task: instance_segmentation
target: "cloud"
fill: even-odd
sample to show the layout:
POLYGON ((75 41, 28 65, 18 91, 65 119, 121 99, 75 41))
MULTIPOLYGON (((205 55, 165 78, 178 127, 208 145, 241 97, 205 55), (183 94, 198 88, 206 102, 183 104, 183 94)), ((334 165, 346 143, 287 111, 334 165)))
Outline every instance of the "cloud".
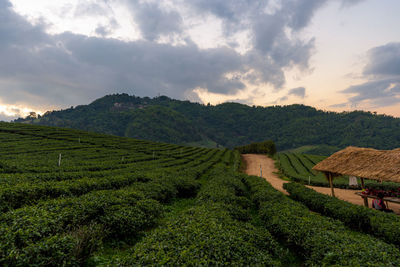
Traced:
POLYGON ((400 75, 400 43, 390 43, 385 45, 373 48, 367 53, 369 58, 368 63, 365 67, 363 73, 366 75, 381 76, 396 75, 400 75))
POLYGON ((11 3, 7 0, 0 0, 0 9, 3 9, 7 8, 12 7, 11 3))
POLYGON ((19 116, 10 116, 2 112, 0 112, 0 121, 7 122, 9 122, 15 119, 19 118, 19 116))
POLYGON ((362 2, 365 2, 365 0, 344 0, 340 1, 342 2, 342 7, 345 7, 343 8, 353 6, 362 2))
POLYGON ((353 94, 355 95, 349 98, 349 102, 353 104, 358 104, 364 101, 368 101, 375 107, 385 106, 389 106, 393 104, 400 103, 400 77, 398 78, 383 79, 377 80, 373 80, 359 85, 351 86, 341 92, 348 94, 353 94))
POLYGON ((357 85, 351 86, 340 92, 347 94, 352 94, 348 101, 353 105, 356 105, 362 103, 366 103, 374 107, 389 106, 400 102, 400 43, 391 43, 370 49, 367 54, 368 58, 368 62, 364 68, 363 73, 364 78, 368 80, 367 82, 357 85))
POLYGON ((143 36, 146 40, 153 41, 163 35, 167 35, 175 33, 180 33, 182 30, 182 19, 179 13, 173 10, 166 10, 162 8, 158 2, 148 2, 130 1, 130 6, 135 20, 139 25, 139 27, 143 36))
POLYGON ((110 13, 111 8, 107 0, 79 0, 74 13, 75 17, 90 16, 108 16, 110 13))
POLYGON ((306 97, 305 96, 305 88, 303 87, 296 87, 298 88, 294 88, 290 90, 289 91, 288 95, 292 95, 302 98, 306 97))
POLYGON ((284 9, 285 13, 287 13, 289 21, 289 26, 296 31, 300 30, 308 25, 316 10, 324 5, 324 4, 329 1, 325 0, 301 0, 297 1, 287 1, 284 9))
POLYGON ((349 106, 349 104, 347 103, 340 103, 338 104, 334 104, 328 106, 331 108, 344 108, 349 106))
POLYGON ((69 32, 58 34, 47 34, 45 25, 40 23, 33 25, 12 9, 9 1, 0 0, 0 93, 2 101, 13 104, 17 102, 40 106, 69 106, 85 103, 109 93, 124 92, 141 96, 154 96, 158 93, 180 99, 189 96, 194 99, 193 90, 201 88, 213 93, 232 95, 246 88, 247 84, 261 86, 268 83, 278 90, 284 87, 285 81, 285 70, 295 67, 301 69, 309 69, 309 60, 314 50, 315 42, 314 38, 302 39, 300 33, 309 23, 313 15, 326 1, 291 0, 282 2, 273 9, 269 9, 267 1, 262 2, 245 0, 231 1, 220 0, 210 1, 201 0, 183 1, 172 0, 167 2, 155 1, 131 1, 119 0, 120 4, 132 13, 133 23, 137 24, 143 38, 135 41, 125 41, 109 38, 110 34, 119 26, 112 11, 108 10, 110 1, 106 0, 80 1, 75 11, 75 16, 107 16, 108 23, 95 25, 93 30, 101 37, 90 37, 69 32), (217 20, 222 21, 224 38, 229 41, 229 37, 244 32, 249 34, 249 50, 242 54, 235 50, 236 45, 231 42, 211 48, 202 48, 191 39, 185 19, 189 13, 200 20, 207 16, 212 16, 217 20), (178 45, 171 43, 160 43, 159 38, 177 35, 184 41, 178 45))
POLYGON ((263 83, 269 83, 278 90, 284 86, 285 82, 284 68, 297 67, 304 70, 309 68, 309 60, 314 51, 315 43, 314 38, 304 40, 299 37, 299 32, 308 25, 314 13, 328 1, 324 0, 308 0, 282 1, 282 5, 276 5, 272 12, 267 12, 270 8, 271 1, 250 1, 246 0, 232 1, 219 0, 213 1, 209 1, 196 0, 190 2, 197 13, 203 14, 210 14, 222 20, 224 29, 225 36, 232 36, 246 29, 250 31, 252 49, 245 56, 248 62, 252 62, 249 65, 254 71, 247 76, 249 82, 256 84, 263 83))
POLYGON ((10 105, 6 105, 0 104, 0 121, 10 121, 21 117, 25 117, 28 116, 30 111, 26 109, 23 109, 17 106, 10 105))
POLYGON ((288 100, 288 96, 284 96, 280 98, 276 101, 278 103, 283 102, 287 100, 288 100))
POLYGON ((95 30, 96 34, 101 35, 99 36, 105 37, 110 35, 120 26, 117 21, 113 18, 111 18, 106 25, 98 25, 96 29, 95 30))
POLYGON ((7 8, 0 10, 0 20, 5 23, 0 23, 0 33, 2 37, 0 41, 0 55, 2 59, 0 65, 0 78, 1 82, 0 92, 3 100, 12 103, 18 101, 33 102, 39 105, 50 103, 57 105, 74 105, 87 102, 95 97, 100 97, 105 94, 121 91, 143 96, 147 95, 152 96, 162 93, 176 98, 181 98, 187 90, 191 90, 198 87, 206 88, 212 92, 231 93, 244 88, 244 84, 240 81, 226 78, 224 73, 243 71, 246 66, 242 57, 232 49, 225 47, 210 49, 199 49, 193 42, 181 47, 142 40, 134 42, 126 42, 114 39, 95 38, 71 33, 65 33, 57 35, 48 35, 41 26, 32 26, 12 10, 7 8))

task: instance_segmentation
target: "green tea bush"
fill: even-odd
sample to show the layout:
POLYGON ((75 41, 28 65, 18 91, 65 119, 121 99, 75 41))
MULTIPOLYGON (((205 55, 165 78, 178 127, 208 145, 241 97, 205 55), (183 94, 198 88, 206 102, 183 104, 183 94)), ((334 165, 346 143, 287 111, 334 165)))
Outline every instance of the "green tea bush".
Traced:
POLYGON ((247 145, 235 147, 236 150, 243 154, 248 153, 267 154, 272 156, 277 152, 275 144, 272 140, 267 140, 267 141, 252 143, 247 145))
POLYGON ((400 250, 393 245, 386 243, 369 235, 349 230, 339 221, 310 212, 305 206, 295 201, 290 199, 274 189, 264 180, 254 176, 247 179, 248 184, 253 192, 258 191, 258 196, 254 199, 258 204, 260 208, 260 216, 266 227, 270 232, 297 248, 298 252, 306 259, 306 265, 327 266, 398 266, 400 263, 400 250))
POLYGON ((20 266, 72 266, 84 265, 85 261, 93 252, 101 247, 104 235, 102 232, 104 227, 94 224, 87 226, 82 226, 73 232, 65 234, 57 234, 43 239, 35 243, 31 243, 21 251, 12 251, 6 260, 7 265, 20 266))
POLYGON ((0 211, 4 212, 8 210, 18 208, 27 205, 32 205, 41 200, 55 198, 62 196, 79 196, 95 190, 118 189, 129 185, 141 179, 139 175, 132 175, 101 178, 96 179, 90 178, 86 178, 56 182, 53 181, 40 183, 22 183, 12 186, 0 188, 0 211))
POLYGON ((127 256, 116 260, 113 264, 125 266, 163 265, 172 266, 221 266, 225 265, 234 266, 282 266, 278 257, 284 257, 287 252, 277 243, 267 231, 258 229, 248 223, 240 222, 232 219, 222 205, 209 203, 205 205, 199 205, 169 220, 166 224, 152 232, 134 247, 130 251, 127 256))
MULTIPOLYGON (((59 234, 76 231, 79 227, 96 223, 104 225, 103 237, 121 236, 125 234, 134 234, 149 227, 153 226, 161 215, 162 209, 159 203, 154 200, 145 199, 142 193, 130 188, 122 190, 96 191, 80 197, 60 199, 42 202, 37 205, 14 210, 4 214, 0 218, 0 264, 7 265, 11 263, 30 256, 26 254, 26 247, 31 247, 36 248, 36 244, 40 245, 41 240, 59 234)), ((56 242, 61 242, 60 246, 64 251, 65 237, 50 239, 52 246, 58 246, 56 242)), ((44 250, 45 255, 39 256, 46 258, 48 253, 44 250)), ((67 240, 72 240, 68 236, 67 240)), ((59 252, 64 255, 63 251, 59 252)))
POLYGON ((247 188, 236 174, 223 166, 218 166, 209 175, 209 181, 201 189, 197 197, 198 202, 205 202, 210 201, 216 203, 220 203, 224 204, 226 209, 230 212, 233 217, 240 220, 246 220, 250 219, 249 210, 251 206, 251 201, 247 197, 247 188))
POLYGON ((339 220, 343 222, 348 226, 359 231, 364 231, 380 238, 389 243, 392 243, 400 246, 400 218, 398 215, 385 213, 367 208, 363 206, 359 206, 324 194, 321 194, 311 189, 296 183, 288 183, 283 186, 290 193, 290 197, 304 204, 312 210, 322 214, 339 220))

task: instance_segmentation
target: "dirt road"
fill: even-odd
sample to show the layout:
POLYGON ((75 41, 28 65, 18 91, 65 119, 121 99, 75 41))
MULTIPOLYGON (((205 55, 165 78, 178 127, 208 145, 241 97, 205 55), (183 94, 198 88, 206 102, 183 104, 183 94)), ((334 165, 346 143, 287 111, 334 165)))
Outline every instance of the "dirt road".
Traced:
MULTIPOLYGON (((283 184, 287 182, 279 178, 276 174, 279 171, 275 168, 274 161, 270 158, 264 155, 252 154, 243 154, 242 157, 246 164, 246 174, 260 176, 260 172, 262 171, 262 177, 266 179, 272 186, 283 193, 288 194, 283 188, 283 184)), ((365 205, 361 197, 355 194, 356 190, 343 189, 335 188, 335 195, 340 199, 359 205, 365 205)), ((307 186, 320 193, 331 195, 331 188, 323 187, 307 186)), ((389 208, 393 210, 398 214, 400 214, 400 204, 388 203, 389 208)), ((369 199, 369 206, 371 206, 373 200, 369 199)))

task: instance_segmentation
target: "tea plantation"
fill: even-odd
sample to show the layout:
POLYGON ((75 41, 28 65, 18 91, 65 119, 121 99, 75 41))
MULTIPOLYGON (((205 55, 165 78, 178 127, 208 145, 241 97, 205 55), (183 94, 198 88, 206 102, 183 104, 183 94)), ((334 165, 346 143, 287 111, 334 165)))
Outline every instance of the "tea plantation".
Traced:
MULTIPOLYGON (((320 172, 312 170, 314 165, 326 158, 326 156, 315 155, 299 153, 284 152, 276 154, 277 163, 280 173, 294 181, 305 184, 316 186, 329 187, 329 183, 326 177, 320 172)), ((365 187, 387 190, 397 189, 400 184, 389 182, 385 182, 381 183, 376 181, 367 179, 365 182, 365 187)), ((346 175, 342 177, 336 177, 333 180, 334 187, 339 188, 346 188, 361 189, 361 181, 358 177, 358 186, 349 187, 349 179, 346 175)))
MULTIPOLYGON (((275 190, 264 179, 239 173, 240 155, 237 151, 173 145, 66 129, 10 123, 0 123, 0 266, 139 266, 143 265, 170 266, 213 266, 218 265, 241 266, 400 266, 400 253, 397 240, 384 234, 368 235, 376 224, 370 224, 369 228, 357 227, 341 221, 347 219, 316 206, 321 215, 310 211, 307 203, 299 197, 294 200, 275 190)), ((387 217, 385 223, 394 219, 387 217)))

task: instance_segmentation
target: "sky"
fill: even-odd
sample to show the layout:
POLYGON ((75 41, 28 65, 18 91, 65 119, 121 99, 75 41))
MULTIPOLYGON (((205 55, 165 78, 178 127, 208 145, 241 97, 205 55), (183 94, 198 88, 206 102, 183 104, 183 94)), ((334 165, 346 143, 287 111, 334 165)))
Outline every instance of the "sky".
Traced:
POLYGON ((230 101, 259 106, 303 104, 330 111, 363 110, 400 117, 400 15, 400 0, 267 0, 263 1, 245 0, 96 0, 0 0, 0 120, 8 121, 34 111, 39 113, 88 103, 107 94, 120 93, 152 97, 164 95, 177 99, 216 104, 230 101))

